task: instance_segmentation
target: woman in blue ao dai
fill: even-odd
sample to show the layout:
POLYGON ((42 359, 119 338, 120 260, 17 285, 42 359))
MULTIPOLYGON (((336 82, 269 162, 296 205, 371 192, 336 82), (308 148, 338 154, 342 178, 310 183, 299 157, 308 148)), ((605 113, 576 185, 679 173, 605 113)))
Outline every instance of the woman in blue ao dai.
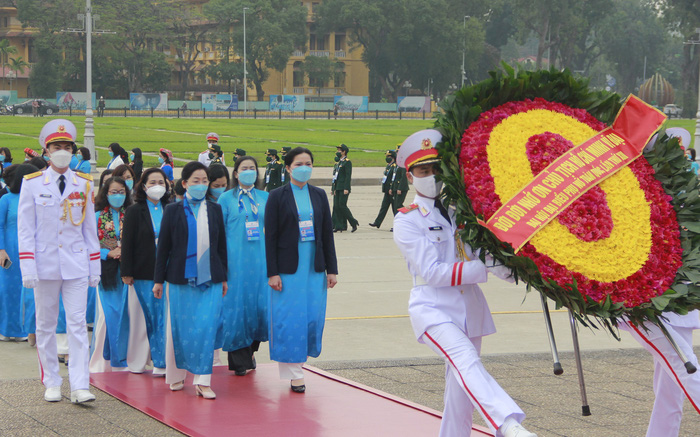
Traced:
POLYGON ((182 390, 187 372, 194 374, 195 393, 207 399, 214 399, 215 395, 210 386, 215 344, 220 321, 222 300, 227 290, 227 264, 226 239, 221 207, 217 204, 206 200, 209 180, 206 166, 199 162, 189 162, 182 170, 183 187, 188 191, 183 201, 168 205, 165 210, 158 239, 153 292, 156 299, 163 296, 163 284, 167 281, 166 326, 166 381, 173 391, 182 390))
POLYGON ((123 178, 111 177, 104 182, 95 200, 96 217, 101 254, 101 279, 98 289, 98 303, 97 320, 94 332, 94 348, 89 366, 91 372, 124 370, 127 366, 128 328, 129 324, 127 308, 127 288, 121 279, 120 269, 121 243, 125 209, 132 204, 129 188, 123 178))
POLYGON ((228 281, 229 289, 223 303, 222 318, 223 350, 228 352, 229 370, 233 370, 237 376, 244 376, 248 370, 255 369, 254 353, 258 350, 260 343, 268 340, 269 287, 267 282, 264 231, 264 214, 268 196, 267 192, 254 188, 258 178, 257 161, 249 155, 237 159, 233 173, 234 189, 223 193, 218 201, 222 208, 226 232, 228 260, 228 281))
POLYGON ((286 170, 291 173, 291 183, 272 191, 269 196, 265 214, 265 234, 268 283, 272 289, 270 301, 270 358, 279 362, 280 378, 291 380, 291 390, 301 393, 305 391, 302 367, 308 356, 317 357, 321 354, 322 337, 325 320, 327 289, 335 286, 338 272, 333 235, 332 219, 327 196, 323 190, 308 184, 313 166, 313 155, 308 149, 299 147, 289 151, 285 157, 286 170))
POLYGON ((29 334, 22 322, 22 293, 23 289, 20 269, 17 227, 17 212, 19 201, 19 194, 24 175, 36 172, 37 168, 28 164, 22 164, 15 170, 8 193, 0 199, 0 336, 15 339, 24 339, 29 334), (8 268, 3 268, 6 264, 8 268))

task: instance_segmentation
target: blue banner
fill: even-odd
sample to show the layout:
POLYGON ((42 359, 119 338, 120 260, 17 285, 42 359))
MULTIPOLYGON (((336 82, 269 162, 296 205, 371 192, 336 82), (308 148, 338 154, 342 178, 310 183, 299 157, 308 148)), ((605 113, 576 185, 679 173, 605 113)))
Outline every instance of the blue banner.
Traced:
POLYGON ((0 105, 11 105, 17 103, 18 98, 17 97, 17 91, 15 90, 11 91, 7 90, 0 90, 0 105))
POLYGON ((399 96, 398 98, 397 111, 402 112, 430 112, 430 100, 428 96, 399 96))
MULTIPOLYGON (((87 92, 56 92, 56 102, 59 107, 59 109, 68 111, 70 109, 83 111, 87 109, 87 92)), ((93 109, 96 109, 96 93, 92 93, 91 102, 93 109)))
POLYGON ((238 96, 230 94, 202 94, 202 109, 209 111, 238 111, 238 96))
POLYGON ((368 96, 334 96, 334 110, 336 107, 339 112, 350 112, 354 110, 356 112, 368 112, 368 96))
POLYGON ((277 111, 281 110, 286 112, 303 111, 305 106, 305 96, 301 95, 300 96, 294 95, 270 95, 270 111, 277 111))
POLYGON ((168 97, 167 93, 130 93, 130 108, 133 110, 150 110, 150 109, 167 111, 168 107, 168 97))

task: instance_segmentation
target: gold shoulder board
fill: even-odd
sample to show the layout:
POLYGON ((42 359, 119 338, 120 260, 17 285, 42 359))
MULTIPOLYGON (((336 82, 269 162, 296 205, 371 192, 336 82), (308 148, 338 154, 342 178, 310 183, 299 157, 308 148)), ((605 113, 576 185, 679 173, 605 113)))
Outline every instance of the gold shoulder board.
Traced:
POLYGON ((25 175, 24 178, 25 180, 29 180, 34 178, 39 177, 43 174, 42 173, 41 171, 38 171, 33 173, 25 175))
POLYGON ((81 178, 85 179, 89 181, 93 181, 93 177, 89 174, 88 174, 81 172, 75 172, 76 175, 81 178))

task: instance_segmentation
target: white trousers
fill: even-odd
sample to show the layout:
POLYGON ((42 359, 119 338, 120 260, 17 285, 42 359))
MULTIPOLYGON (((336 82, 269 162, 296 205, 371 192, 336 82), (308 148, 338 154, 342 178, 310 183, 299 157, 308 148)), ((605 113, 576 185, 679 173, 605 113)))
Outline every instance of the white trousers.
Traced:
MULTIPOLYGON (((173 384, 182 381, 184 381, 187 375, 187 370, 177 368, 174 350, 169 304, 169 287, 164 284, 165 292, 164 294, 166 310, 166 344, 165 355, 166 367, 165 378, 167 384, 173 384)), ((211 374, 206 375, 193 375, 193 385, 211 386, 211 374)))
POLYGON ((59 297, 62 297, 65 311, 70 360, 68 366, 71 391, 82 389, 89 389, 89 376, 88 367, 89 343, 87 334, 86 317, 88 278, 68 280, 39 280, 35 288, 36 326, 36 337, 42 383, 47 387, 62 386, 62 379, 59 374, 58 353, 57 349, 56 330, 59 308, 59 297))
POLYGON ((61 355, 69 354, 69 350, 68 339, 67 334, 61 334, 57 333, 56 335, 57 349, 57 353, 61 355))
POLYGON ((124 367, 112 367, 110 361, 104 359, 103 353, 106 342, 107 335, 107 331, 104 312, 101 304, 99 292, 96 292, 96 306, 95 321, 93 329, 93 340, 92 353, 89 360, 89 369, 90 373, 95 373, 123 371, 128 369, 124 367))
POLYGON ((306 363, 288 363, 278 362, 280 379, 285 380, 289 380, 300 379, 304 378, 302 366, 306 363))
POLYGON ((443 323, 429 328, 420 339, 446 361, 446 381, 444 399, 445 406, 440 431, 440 437, 471 436, 472 416, 475 408, 496 435, 500 437, 499 429, 509 417, 519 423, 524 420, 525 414, 485 369, 480 359, 481 337, 470 338, 453 323, 443 323))
POLYGON ((688 374, 678 355, 658 327, 650 323, 644 324, 648 330, 628 324, 628 331, 654 358, 655 369, 653 385, 655 396, 655 400, 646 437, 655 437, 660 436, 669 437, 678 436, 682 418, 684 397, 688 399, 696 411, 700 414, 700 366, 693 350, 692 343, 692 328, 677 327, 665 324, 666 329, 686 356, 699 370, 693 374, 688 374))
POLYGON ((127 362, 128 370, 134 373, 142 373, 146 370, 146 366, 150 360, 150 345, 148 337, 145 316, 140 302, 133 286, 128 286, 128 303, 129 325, 129 332, 127 354, 127 362))

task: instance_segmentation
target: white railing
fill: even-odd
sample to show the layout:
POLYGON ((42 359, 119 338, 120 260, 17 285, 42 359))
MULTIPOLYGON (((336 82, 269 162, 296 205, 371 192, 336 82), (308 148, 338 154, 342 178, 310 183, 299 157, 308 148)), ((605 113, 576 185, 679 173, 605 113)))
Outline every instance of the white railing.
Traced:
POLYGON ((312 50, 309 52, 310 56, 324 57, 328 57, 330 56, 330 52, 325 50, 312 50))
POLYGON ((305 55, 305 53, 303 51, 299 50, 294 50, 293 55, 295 57, 304 57, 305 55))
POLYGON ((335 53, 335 57, 338 58, 345 58, 346 56, 346 54, 344 50, 336 50, 335 53))
POLYGON ((303 87, 294 87, 293 89, 293 93, 296 94, 305 94, 305 88, 303 87))

